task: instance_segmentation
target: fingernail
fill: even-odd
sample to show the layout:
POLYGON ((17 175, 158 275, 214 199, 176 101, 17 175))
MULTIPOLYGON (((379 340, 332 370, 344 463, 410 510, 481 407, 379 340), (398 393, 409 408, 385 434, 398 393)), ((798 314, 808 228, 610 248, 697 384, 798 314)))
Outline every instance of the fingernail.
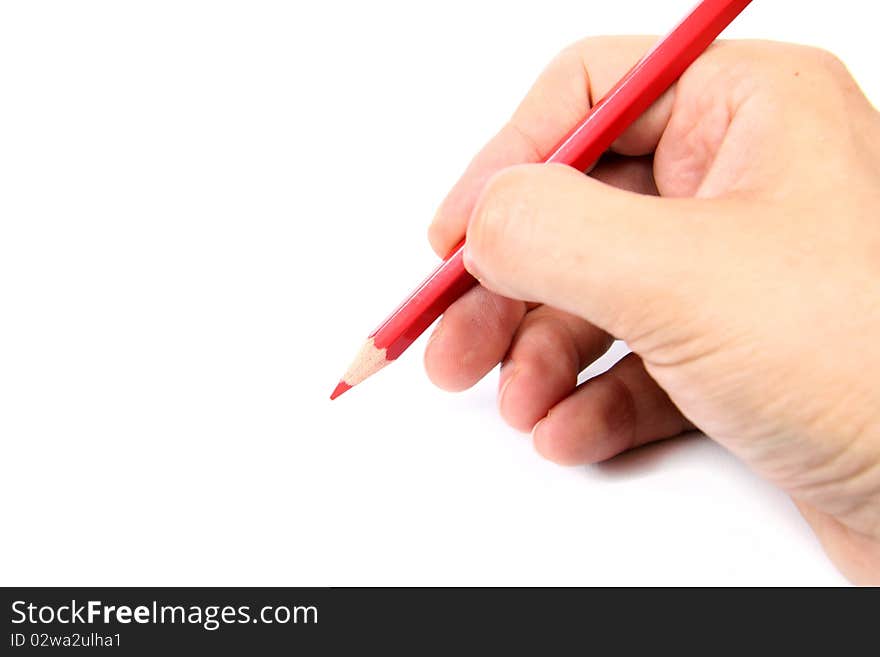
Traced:
POLYGON ((540 426, 546 419, 546 417, 538 421, 534 426, 532 430, 531 435, 533 441, 535 440, 540 426))
POLYGON ((516 367, 511 361, 502 362, 499 383, 498 404, 499 410, 503 408, 503 402, 506 391, 516 373, 516 367))
POLYGON ((467 241, 464 247, 462 256, 465 269, 475 278, 482 283, 483 278, 472 257, 467 241))

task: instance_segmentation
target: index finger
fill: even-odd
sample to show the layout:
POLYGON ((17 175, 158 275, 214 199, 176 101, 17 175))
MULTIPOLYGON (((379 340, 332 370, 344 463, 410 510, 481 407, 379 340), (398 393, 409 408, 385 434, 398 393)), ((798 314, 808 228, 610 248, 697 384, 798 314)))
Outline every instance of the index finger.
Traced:
MULTIPOLYGON (((602 37, 584 40, 562 51, 545 69, 507 123, 473 159, 464 173, 441 204, 429 228, 429 239, 434 250, 442 257, 447 255, 465 233, 467 222, 480 191, 491 176, 504 168, 517 164, 541 162, 586 114, 589 110, 656 42, 656 37, 602 37)), ((653 152, 671 113, 671 95, 667 92, 616 141, 611 150, 626 155, 641 155, 653 152)))

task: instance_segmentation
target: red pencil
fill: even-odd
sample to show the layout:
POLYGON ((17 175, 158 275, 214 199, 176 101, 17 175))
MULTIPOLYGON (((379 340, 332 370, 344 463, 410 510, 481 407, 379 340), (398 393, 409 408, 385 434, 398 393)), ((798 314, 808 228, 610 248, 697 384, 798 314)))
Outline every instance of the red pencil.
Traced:
MULTIPOLYGON (((590 111, 577 127, 555 148, 545 162, 565 164, 582 171, 591 167, 633 121, 645 111, 691 64, 752 0, 702 0, 683 21, 653 47, 590 111)), ((331 395, 334 399, 373 374, 398 357, 408 347, 459 297, 477 282, 465 269, 462 258, 464 239, 452 253, 369 337, 356 358, 331 395)))

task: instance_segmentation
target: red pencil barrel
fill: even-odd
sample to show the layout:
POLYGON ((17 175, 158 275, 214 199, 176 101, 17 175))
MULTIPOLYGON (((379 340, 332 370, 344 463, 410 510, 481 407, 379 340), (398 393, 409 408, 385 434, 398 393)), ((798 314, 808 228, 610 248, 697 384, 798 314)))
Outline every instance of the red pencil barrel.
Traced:
POLYGON ((463 240, 450 256, 433 272, 418 287, 369 337, 373 338, 376 348, 386 349, 386 360, 394 360, 408 347, 458 298, 476 284, 476 280, 466 271, 463 262, 463 240))

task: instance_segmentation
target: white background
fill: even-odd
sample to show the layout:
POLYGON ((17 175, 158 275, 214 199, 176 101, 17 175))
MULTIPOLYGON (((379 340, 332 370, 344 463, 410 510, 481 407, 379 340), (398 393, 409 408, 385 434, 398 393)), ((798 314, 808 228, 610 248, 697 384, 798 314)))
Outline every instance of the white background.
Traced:
MULTIPOLYGON (((432 388, 421 370, 421 344, 373 379, 331 404, 326 397, 369 331, 435 263, 424 234, 435 207, 476 149, 498 128, 549 58, 566 44, 588 34, 665 32, 692 6, 692 0, 491 2, 6 2, 0 10, 0 583, 121 585, 568 584, 843 584, 790 502, 707 439, 691 437, 648 448, 596 467, 564 469, 540 460, 526 437, 507 428, 495 415, 495 373, 471 391, 453 396, 432 388)), ((835 3, 756 1, 727 34, 814 43, 838 52, 876 102, 880 89, 872 3, 839 0, 835 3)))

